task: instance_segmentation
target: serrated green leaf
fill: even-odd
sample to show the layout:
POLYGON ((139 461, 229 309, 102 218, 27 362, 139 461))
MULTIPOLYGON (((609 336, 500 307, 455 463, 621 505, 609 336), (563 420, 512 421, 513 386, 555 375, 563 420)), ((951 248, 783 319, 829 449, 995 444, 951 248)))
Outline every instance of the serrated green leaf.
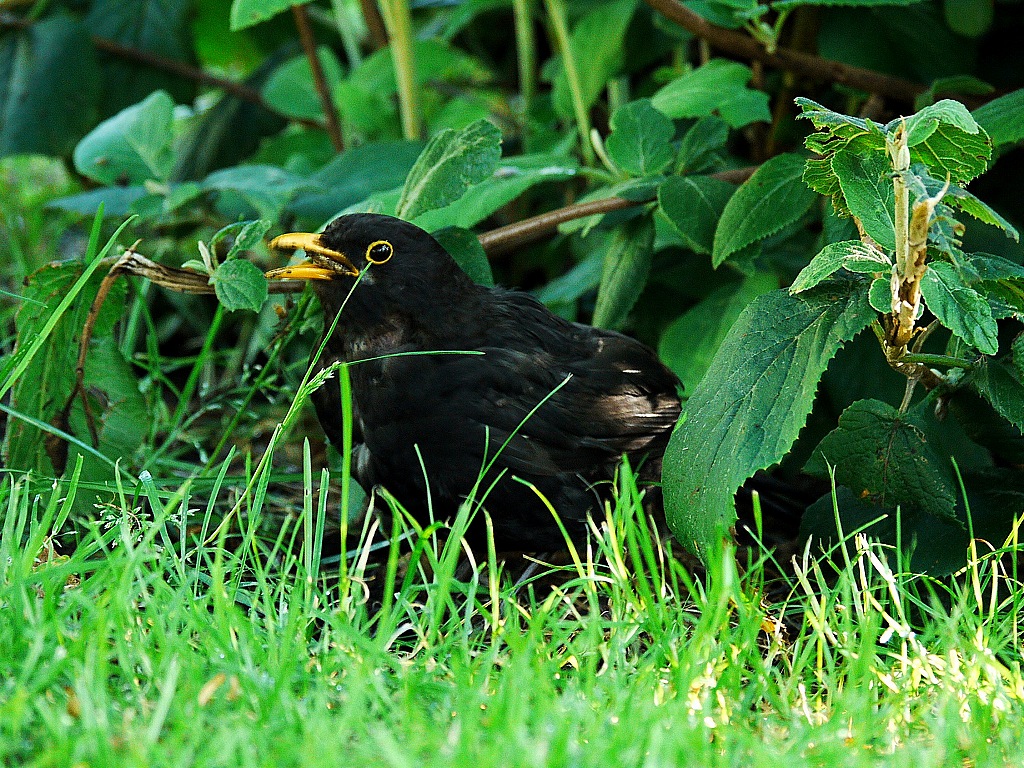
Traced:
POLYGON ((139 103, 123 110, 99 125, 76 146, 73 156, 76 169, 84 175, 106 185, 140 184, 148 180, 166 181, 174 165, 173 142, 173 100, 166 92, 158 91, 139 103))
POLYGON ((668 326, 661 336, 658 347, 658 354, 662 361, 675 372, 683 386, 684 393, 689 394, 705 374, 728 332, 740 314, 755 298, 777 288, 777 279, 770 274, 758 272, 739 282, 723 286, 715 290, 668 326))
POLYGON ((412 168, 402 190, 397 209, 398 217, 410 220, 427 211, 445 206, 460 198, 471 186, 491 176, 500 161, 501 153, 501 132, 493 125, 485 120, 478 120, 461 131, 447 129, 435 135, 429 142, 412 168))
POLYGON ((241 309, 258 312, 268 297, 268 283, 261 270, 250 262, 238 259, 234 259, 220 264, 210 278, 219 301, 230 311, 241 309))
POLYGON ((1017 142, 1024 139, 1024 88, 1021 88, 991 101, 973 111, 972 115, 990 137, 994 147, 1017 142))
POLYGON ((987 300, 975 290, 966 285, 954 267, 944 262, 930 263, 921 282, 922 296, 928 308, 936 317, 942 325, 984 354, 995 354, 998 349, 998 328, 987 300))
POLYGON ((867 304, 865 287, 854 282, 836 280, 794 297, 783 289, 760 296, 741 313, 705 374, 685 405, 684 417, 672 436, 664 458, 663 483, 667 519, 681 544, 704 557, 714 548, 718 548, 737 517, 732 502, 735 490, 756 471, 774 465, 786 454, 809 415, 821 375, 840 347, 868 325, 876 315, 867 304))
POLYGON ((1013 341, 1011 346, 1012 354, 1012 360, 1015 367, 1018 378, 1024 377, 1024 333, 1019 333, 1013 341))
POLYGON ((670 118, 701 117, 716 113, 732 127, 738 128, 757 121, 771 121, 767 93, 746 88, 753 74, 749 67, 722 59, 714 59, 666 85, 652 96, 652 105, 670 118))
POLYGON ((859 241, 854 240, 827 244, 796 277, 789 290, 792 295, 816 286, 842 268, 852 272, 868 274, 889 271, 893 264, 887 256, 876 249, 859 241))
POLYGON ((1001 416, 1009 421, 1017 430, 1024 431, 1024 380, 1019 369, 1009 360, 1002 359, 998 360, 986 360, 976 368, 970 383, 980 395, 986 399, 1001 416))
POLYGON ((852 213, 861 223, 868 234, 883 247, 890 250, 895 249, 895 194, 891 176, 892 168, 883 152, 858 153, 848 150, 840 150, 832 159, 831 165, 838 179, 847 205, 852 213))
POLYGON ((671 142, 675 132, 672 121, 652 106, 649 99, 640 99, 621 106, 613 113, 610 123, 612 130, 604 145, 610 158, 619 168, 632 175, 639 176, 657 174, 665 170, 672 162, 675 152, 671 142))
POLYGON ((892 121, 886 127, 886 131, 892 133, 902 121, 906 126, 908 146, 913 147, 931 137, 940 124, 946 124, 968 134, 979 134, 980 127, 966 107, 958 101, 943 99, 922 109, 910 116, 892 121))
POLYGON ((264 219, 243 222, 241 227, 236 236, 227 255, 226 260, 231 260, 241 252, 251 250, 260 245, 264 237, 271 226, 271 222, 264 219))
POLYGON ((713 245, 716 226, 729 200, 736 191, 735 186, 719 179, 706 176, 668 177, 658 190, 659 208, 686 243, 697 253, 711 254, 713 245))
POLYGON ((925 140, 910 148, 912 162, 923 162, 935 178, 945 178, 948 173, 953 183, 963 186, 986 170, 991 157, 992 147, 991 141, 983 130, 972 133, 952 124, 940 122, 932 134, 925 140))
POLYGON ((732 255, 753 243, 774 234, 801 218, 809 209, 816 199, 814 194, 803 182, 804 161, 795 154, 781 154, 767 161, 739 188, 726 204, 715 233, 712 262, 717 267, 732 255))
MULTIPOLYGON (((47 265, 30 275, 16 320, 19 350, 42 338, 42 343, 12 386, 10 404, 13 411, 4 440, 3 465, 12 469, 40 471, 52 476, 64 467, 54 467, 45 445, 41 424, 55 424, 73 388, 78 354, 78 341, 104 274, 94 272, 78 287, 86 269, 81 263, 69 262, 47 265), (48 331, 56 308, 67 295, 76 293, 76 287, 82 288, 64 313, 48 331)), ((84 381, 95 419, 100 444, 93 449, 81 400, 76 398, 67 424, 57 426, 80 438, 84 447, 69 446, 69 466, 74 466, 76 452, 84 455, 82 479, 96 480, 109 477, 113 461, 120 457, 131 457, 144 440, 148 425, 143 399, 131 368, 118 349, 112 330, 124 311, 127 283, 116 281, 97 315, 87 356, 84 381)))
POLYGON ((804 471, 823 477, 828 477, 828 466, 834 467, 836 482, 853 490, 856 495, 870 497, 883 506, 893 508, 900 506, 922 509, 939 518, 951 521, 955 520, 955 498, 949 471, 928 444, 922 432, 892 406, 876 400, 862 400, 853 404, 840 416, 839 426, 825 437, 814 451, 804 471))
POLYGON ((592 322, 595 327, 617 329, 622 327, 647 282, 653 257, 654 226, 650 216, 642 216, 626 222, 616 229, 610 246, 604 257, 602 275, 598 290, 592 322))
POLYGON ((447 227, 430 233, 453 258, 467 275, 476 283, 490 287, 494 286, 494 278, 487 256, 476 235, 471 231, 458 227, 447 227))
POLYGON ((443 207, 427 211, 416 218, 414 223, 430 232, 450 225, 468 230, 534 186, 548 182, 563 181, 574 177, 578 171, 578 166, 572 159, 549 155, 522 155, 501 160, 493 174, 473 187, 472 194, 466 195, 443 207))

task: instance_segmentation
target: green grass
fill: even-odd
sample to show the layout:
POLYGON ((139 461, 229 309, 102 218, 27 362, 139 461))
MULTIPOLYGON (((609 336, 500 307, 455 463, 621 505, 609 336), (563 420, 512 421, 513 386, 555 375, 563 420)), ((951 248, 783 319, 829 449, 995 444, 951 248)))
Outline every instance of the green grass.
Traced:
POLYGON ((307 479, 309 505, 275 542, 260 536, 253 506, 230 547, 224 535, 207 546, 185 527, 203 521, 202 500, 186 495, 166 505, 154 489, 153 516, 131 513, 141 503, 126 495, 105 526, 96 524, 69 556, 53 555, 49 535, 73 507, 74 480, 44 491, 30 478, 7 475, 2 486, 4 521, 0 560, 0 749, 5 765, 465 765, 762 765, 1000 765, 1012 762, 1023 734, 1017 619, 1021 601, 995 557, 979 558, 952 588, 891 571, 883 551, 860 540, 849 541, 849 562, 835 578, 804 557, 787 598, 767 604, 754 589, 760 565, 741 579, 728 557, 712 567, 706 581, 695 581, 651 533, 628 480, 609 521, 551 588, 544 565, 523 582, 490 556, 469 570, 454 537, 444 547, 429 533, 404 578, 396 565, 395 599, 372 609, 363 602, 366 575, 358 547, 344 567, 313 564, 313 550, 323 544, 318 484, 307 479), (313 533, 300 545, 287 545, 299 530, 313 533))

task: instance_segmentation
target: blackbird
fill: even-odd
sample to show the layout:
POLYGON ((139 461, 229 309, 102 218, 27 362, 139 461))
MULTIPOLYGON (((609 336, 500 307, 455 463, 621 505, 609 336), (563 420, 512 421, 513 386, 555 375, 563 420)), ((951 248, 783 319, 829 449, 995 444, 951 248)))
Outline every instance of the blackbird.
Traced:
MULTIPOLYGON (((480 503, 492 518, 495 544, 499 551, 549 551, 563 548, 566 541, 550 511, 555 509, 571 538, 586 536, 588 514, 600 518, 623 454, 635 467, 645 461, 645 476, 659 477, 662 454, 681 410, 677 378, 646 345, 622 334, 566 321, 525 292, 476 285, 432 236, 414 225, 382 214, 351 214, 334 219, 321 234, 296 233, 279 236, 269 245, 281 251, 304 250, 308 261, 268 272, 268 278, 309 280, 325 312, 326 351, 314 364, 319 371, 339 360, 350 364, 353 417, 353 475, 367 492, 382 486, 419 522, 452 518, 467 498, 480 503)), ((334 446, 343 446, 342 406, 339 386, 329 381, 311 396, 321 425, 334 446)), ((474 548, 486 541, 482 515, 477 514, 466 537, 474 548)))

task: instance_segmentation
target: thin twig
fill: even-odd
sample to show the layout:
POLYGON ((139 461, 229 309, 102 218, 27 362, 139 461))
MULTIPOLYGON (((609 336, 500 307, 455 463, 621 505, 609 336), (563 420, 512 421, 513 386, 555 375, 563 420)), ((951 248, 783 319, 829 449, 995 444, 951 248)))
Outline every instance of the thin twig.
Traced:
POLYGON ((833 82, 911 103, 926 87, 908 80, 841 63, 791 49, 781 48, 770 54, 761 44, 746 34, 714 25, 676 0, 644 0, 649 6, 696 36, 722 51, 779 69, 793 72, 816 82, 833 82))
POLYGON ((341 153, 344 148, 344 144, 336 107, 333 98, 317 53, 317 46, 307 10, 305 5, 293 5, 292 9, 302 48, 309 62, 313 80, 326 120, 326 129, 335 151, 341 153))
POLYGON ((360 0, 360 5, 362 12, 374 49, 377 50, 387 47, 388 43, 388 38, 384 22, 379 9, 375 0, 360 0))
MULTIPOLYGON (((504 226, 479 235, 478 239, 488 256, 492 257, 503 254, 528 243, 533 242, 554 233, 560 225, 572 220, 646 204, 655 199, 654 197, 636 200, 629 200, 618 197, 609 197, 596 200, 573 204, 504 226)), ((746 167, 711 174, 715 178, 738 184, 750 177, 757 168, 746 167)))

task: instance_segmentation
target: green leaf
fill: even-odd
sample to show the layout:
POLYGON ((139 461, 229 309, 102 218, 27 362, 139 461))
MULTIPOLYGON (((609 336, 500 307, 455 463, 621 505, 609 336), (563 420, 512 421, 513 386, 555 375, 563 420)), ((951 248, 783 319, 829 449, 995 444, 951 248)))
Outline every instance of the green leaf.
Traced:
POLYGON ((118 44, 124 48, 159 61, 160 66, 144 65, 128 55, 105 55, 100 58, 101 83, 113 85, 102 89, 101 116, 109 116, 143 100, 156 91, 166 90, 176 103, 191 103, 197 95, 197 83, 193 77, 174 71, 173 63, 194 68, 196 47, 192 35, 195 5, 191 0, 91 0, 84 22, 90 35, 118 44))
POLYGON ((449 129, 436 134, 426 146, 411 170, 402 190, 397 209, 397 216, 410 221, 426 211, 442 207, 458 199, 472 186, 491 176, 500 161, 501 153, 501 132, 486 120, 478 120, 459 132, 449 129))
POLYGON ((989 136, 994 146, 999 146, 1018 142, 1024 139, 1024 87, 1004 95, 985 104, 972 112, 973 117, 989 136))
POLYGON ((653 222, 649 216, 642 216, 624 223, 616 229, 610 246, 604 258, 602 275, 598 290, 592 323, 596 327, 617 329, 622 327, 646 284, 650 271, 653 255, 654 229, 653 222))
POLYGON ((860 153, 842 149, 832 157, 831 166, 839 181, 848 208, 861 223, 868 234, 885 249, 895 250, 895 193, 891 176, 892 169, 884 153, 880 152, 860 153))
POLYGON ((140 184, 148 180, 166 181, 174 165, 173 142, 173 100, 166 92, 157 91, 140 103, 127 108, 100 124, 79 143, 74 152, 75 167, 80 173, 106 185, 140 184))
POLYGON ((976 368, 971 380, 972 387, 993 406, 998 413, 1020 431, 1024 431, 1024 380, 1019 369, 1009 360, 1002 359, 998 360, 985 360, 976 368))
MULTIPOLYGON (((260 219, 260 220, 241 222, 236 225, 229 225, 237 228, 238 232, 224 260, 230 260, 236 257, 240 252, 252 250, 261 244, 272 224, 269 220, 260 219)), ((213 242, 217 242, 219 235, 229 228, 224 228, 214 236, 213 242)))
POLYGON ((998 347, 998 328, 987 300, 975 290, 966 285, 954 267, 941 261, 929 264, 921 283, 922 296, 928 308, 936 317, 942 325, 984 354, 996 354, 998 347))
POLYGON ((759 272, 739 282, 719 287, 668 326, 661 336, 658 347, 658 355, 678 376, 686 394, 690 393, 708 370, 716 353, 739 315, 755 298, 777 288, 777 279, 772 275, 759 272))
POLYGON ((768 94, 745 87, 752 77, 752 71, 744 65, 722 59, 713 59, 702 66, 669 83, 656 92, 652 98, 652 105, 670 118, 699 117, 717 114, 731 126, 737 128, 759 121, 769 122, 768 94))
POLYGON ((924 163, 935 177, 944 179, 948 173, 953 183, 963 186, 986 170, 992 153, 992 143, 986 133, 979 128, 973 132, 965 130, 956 124, 940 122, 933 133, 925 140, 911 148, 911 161, 924 163))
MULTIPOLYGON (((262 94, 269 105, 283 114, 299 119, 322 119, 324 115, 322 103, 313 79, 309 58, 304 55, 299 55, 280 65, 267 80, 262 89, 262 94)), ((317 55, 329 89, 334 92, 343 79, 343 73, 337 58, 329 48, 321 46, 317 50, 317 55)))
POLYGON ((78 140, 94 125, 98 115, 97 104, 100 94, 100 75, 87 27, 60 13, 32 24, 25 30, 0 35, 0 156, 34 153, 67 156, 78 140))
POLYGON ((288 210, 318 222, 329 219, 342 210, 365 199, 373 194, 401 186, 425 145, 421 142, 407 141, 381 141, 349 148, 307 179, 307 183, 287 206, 288 210))
POLYGON ((905 123, 907 134, 907 145, 913 147, 930 138, 935 132, 940 124, 945 124, 969 134, 979 134, 980 127, 966 107, 959 102, 947 98, 925 107, 909 117, 892 121, 886 128, 887 132, 894 131, 901 121, 905 123))
POLYGON ((683 136, 679 144, 677 172, 681 175, 708 172, 721 164, 721 158, 718 153, 725 148, 729 133, 729 125, 716 115, 699 118, 683 136))
MULTIPOLYGON (((585 108, 592 106, 606 86, 608 81, 620 70, 623 60, 623 47, 622 42, 637 5, 636 0, 618 0, 597 6, 584 15, 571 30, 569 45, 580 76, 580 97, 585 108)), ((556 61, 553 79, 552 100, 556 112, 560 117, 568 119, 573 117, 572 94, 563 61, 560 56, 556 61)))
POLYGON ((836 280, 794 297, 782 289, 758 297, 741 313, 705 374, 686 404, 680 425, 672 435, 664 460, 663 483, 667 520, 681 544, 705 558, 711 549, 718 548, 736 516, 732 501, 736 489, 756 471, 777 463, 787 453, 809 414, 821 375, 840 347, 868 325, 876 315, 867 304, 865 287, 854 282, 836 280))
POLYGON ((875 248, 855 240, 827 244, 796 277, 789 290, 793 294, 812 288, 842 268, 852 272, 869 274, 889 271, 892 266, 891 260, 875 248))
POLYGON ((934 453, 921 430, 889 404, 870 399, 855 402, 840 417, 838 427, 824 438, 814 452, 804 471, 828 478, 828 466, 834 467, 836 482, 849 488, 858 496, 871 498, 879 505, 890 508, 898 506, 922 509, 937 517, 948 520, 955 520, 955 499, 948 463, 934 453))
POLYGON ((652 106, 649 99, 642 99, 625 104, 616 110, 611 117, 611 133, 607 138, 605 146, 611 160, 621 169, 632 175, 641 176, 660 173, 670 165, 675 154, 671 141, 675 132, 672 121, 652 106))
POLYGON ((717 267, 732 255, 753 243, 768 237, 800 219, 815 202, 816 196, 802 181, 804 161, 794 154, 781 154, 767 161, 743 184, 729 200, 718 223, 713 244, 713 264, 717 267))
POLYGON ((869 290, 869 305, 878 312, 884 314, 888 314, 892 312, 892 299, 891 278, 877 278, 871 282, 869 290))
POLYGON ((239 259, 232 259, 219 265, 210 278, 210 283, 213 284, 219 301, 230 311, 241 309, 258 312, 268 297, 268 283, 261 270, 250 262, 239 259))
POLYGON ((712 252, 716 227, 729 200, 736 191, 736 186, 716 178, 705 176, 671 176, 658 188, 658 202, 662 212, 687 244, 697 253, 708 254, 712 252))
POLYGON ((977 38, 984 34, 991 28, 995 12, 993 0, 944 0, 943 7, 945 19, 951 30, 960 35, 971 38, 977 38))
POLYGON ((469 230, 457 227, 447 227, 440 230, 432 232, 432 236, 441 244, 473 281, 481 285, 491 287, 495 285, 492 271, 487 256, 476 235, 469 230))
POLYGON ((222 196, 236 195, 241 204, 238 208, 238 212, 251 215, 254 211, 261 219, 277 220, 286 206, 298 190, 306 185, 305 179, 297 175, 276 167, 264 165, 239 165, 216 171, 207 176, 200 185, 205 189, 220 192, 222 196))
POLYGON ((534 186, 547 182, 563 181, 574 177, 578 171, 578 165, 570 159, 551 155, 522 155, 501 160, 493 174, 473 187, 472 194, 464 195, 446 206, 428 211, 416 217, 415 223, 429 232, 449 225, 467 229, 474 226, 534 186))
POLYGON ((233 0, 230 13, 230 31, 235 32, 250 27, 267 20, 289 9, 293 4, 303 5, 292 0, 233 0))
POLYGON ((15 322, 19 350, 28 349, 38 338, 43 341, 11 387, 10 405, 15 414, 9 417, 3 448, 3 465, 9 469, 32 470, 53 476, 56 471, 45 445, 46 434, 39 424, 54 424, 80 439, 81 447, 70 446, 69 465, 74 466, 76 452, 84 453, 83 479, 94 480, 110 477, 112 462, 120 457, 131 457, 146 438, 149 422, 141 394, 130 364, 121 356, 113 330, 124 311, 127 284, 123 281, 115 282, 97 316, 87 357, 84 382, 98 430, 99 445, 93 449, 80 397, 76 399, 67 424, 56 423, 74 385, 80 335, 104 275, 100 270, 89 275, 65 313, 53 324, 55 309, 76 286, 86 269, 81 263, 67 262, 45 266, 30 275, 15 322))

